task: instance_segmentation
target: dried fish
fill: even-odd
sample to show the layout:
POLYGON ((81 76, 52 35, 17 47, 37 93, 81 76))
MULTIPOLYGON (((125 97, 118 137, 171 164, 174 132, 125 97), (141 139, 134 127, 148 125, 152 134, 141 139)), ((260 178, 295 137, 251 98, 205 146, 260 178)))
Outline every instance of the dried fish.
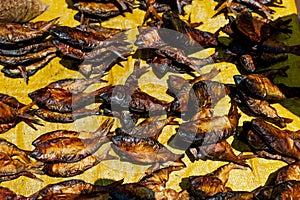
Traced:
POLYGON ((259 119, 253 119, 251 122, 251 129, 255 134, 259 135, 268 147, 279 154, 284 156, 293 158, 298 160, 300 156, 299 157, 299 152, 298 141, 293 134, 293 132, 285 130, 281 130, 259 119))
POLYGON ((27 198, 21 195, 19 195, 9 189, 5 187, 0 187, 0 199, 11 199, 20 200, 24 200, 27 198))
POLYGON ((72 163, 54 163, 48 164, 48 163, 43 167, 42 171, 49 176, 54 177, 69 177, 81 174, 90 168, 94 167, 95 166, 101 162, 105 160, 110 160, 117 159, 117 157, 109 155, 109 152, 110 148, 105 149, 107 150, 99 150, 99 149, 94 153, 91 155, 86 157, 79 161, 72 163))
POLYGON ((206 31, 202 31, 198 29, 195 29, 195 24, 191 24, 188 22, 181 20, 179 16, 173 12, 165 12, 162 17, 163 23, 163 29, 159 29, 159 34, 164 41, 170 45, 180 45, 178 46, 174 46, 183 49, 189 53, 201 50, 204 48, 212 47, 216 47, 218 44, 217 35, 218 37, 218 31, 214 34, 206 31), (167 30, 169 29, 179 32, 177 33, 170 34, 170 31, 167 30))
POLYGON ((0 14, 0 22, 8 22, 10 23, 15 22, 20 23, 27 22, 33 19, 43 13, 48 7, 48 5, 44 4, 42 1, 38 0, 24 0, 26 1, 18 0, 1 0, 0 5, 1 3, 0 14))
POLYGON ((151 0, 139 0, 140 9, 144 10, 147 12, 146 13, 143 20, 144 23, 150 18, 154 17, 159 20, 161 20, 161 17, 157 13, 170 11, 172 10, 177 13, 183 15, 185 14, 184 10, 184 6, 191 4, 193 2, 190 0, 181 0, 171 1, 151 0))
POLYGON ((261 99, 259 100, 264 100, 274 102, 279 102, 285 100, 286 98, 285 96, 275 84, 271 82, 268 78, 261 74, 251 74, 249 75, 234 75, 234 80, 239 90, 241 90, 246 94, 254 98, 261 99))
POLYGON ((114 182, 113 183, 106 186, 102 186, 96 185, 91 184, 79 179, 70 179, 72 180, 63 181, 58 183, 50 184, 35 193, 29 197, 30 199, 35 200, 40 199, 46 197, 58 195, 80 195, 88 195, 106 193, 112 191, 116 187, 121 184, 122 184, 123 180, 118 181, 114 182))
POLYGON ((216 96, 215 102, 219 101, 220 99, 224 97, 227 92, 227 88, 223 85, 218 83, 210 85, 217 85, 213 89, 205 88, 206 85, 205 82, 214 77, 220 72, 214 68, 208 73, 200 75, 199 77, 196 77, 192 80, 184 80, 174 76, 170 76, 168 80, 168 84, 169 88, 167 92, 168 93, 175 97, 175 99, 172 104, 171 110, 177 112, 181 114, 182 119, 186 120, 190 120, 192 117, 194 121, 201 116, 204 118, 212 116, 209 115, 210 111, 207 113, 208 110, 213 108, 211 96, 216 96), (205 87, 198 87, 202 85, 205 87))
POLYGON ((300 187, 300 183, 299 181, 291 180, 292 181, 287 181, 280 184, 274 187, 272 194, 270 199, 282 200, 289 199, 296 199, 300 198, 300 193, 299 195, 300 187))
MULTIPOLYGON (((251 0, 231 1, 226 0, 224 1, 219 2, 219 3, 215 8, 216 12, 215 16, 220 13, 223 12, 225 12, 227 16, 228 13, 233 13, 236 15, 238 15, 238 13, 244 10, 250 10, 255 12, 258 13, 262 12, 264 17, 271 18, 272 18, 272 15, 275 11, 270 8, 269 8, 267 4, 271 4, 275 2, 277 4, 282 4, 282 2, 276 1, 272 1, 274 2, 270 3, 271 1, 251 0)), ((275 6, 279 6, 280 7, 281 6, 277 5, 275 6)))
POLYGON ((135 63, 134 72, 129 76, 124 85, 107 86, 100 88, 101 92, 98 92, 97 99, 104 101, 100 108, 106 108, 117 112, 121 112, 125 110, 128 110, 141 116, 145 116, 147 117, 161 114, 170 111, 171 102, 167 102, 163 100, 158 99, 140 90, 138 86, 138 78, 148 71, 148 67, 140 68, 139 63, 135 63))
POLYGON ((54 46, 51 40, 47 40, 47 41, 42 42, 28 45, 26 46, 19 47, 15 49, 5 49, 7 48, 0 49, 0 55, 3 56, 23 56, 29 53, 34 53, 39 52, 42 50, 47 49, 54 46))
POLYGON ((299 181, 300 179, 299 173, 300 169, 300 162, 298 161, 295 162, 290 164, 281 168, 280 168, 271 174, 270 175, 266 183, 268 185, 277 185, 287 181, 296 180, 294 181, 299 181))
MULTIPOLYGON (((129 130, 125 130, 126 133, 132 136, 140 138, 152 138, 157 140, 163 129, 166 125, 178 125, 180 124, 176 121, 173 120, 176 119, 172 116, 166 118, 168 119, 163 119, 159 120, 159 117, 161 116, 154 116, 156 117, 151 117, 146 119, 140 123, 129 130)), ((122 130, 124 130, 123 127, 122 130)))
POLYGON ((28 83, 29 79, 29 77, 33 75, 38 71, 46 66, 52 59, 56 57, 56 55, 57 54, 54 53, 50 54, 41 60, 30 64, 26 66, 20 65, 22 66, 17 66, 16 69, 13 65, 13 67, 6 67, 2 68, 1 72, 5 74, 5 76, 7 76, 13 78, 23 78, 26 83, 28 83))
POLYGON ((130 6, 126 6, 126 8, 122 10, 120 9, 113 3, 90 2, 85 2, 81 1, 74 4, 74 7, 78 9, 80 12, 95 16, 95 17, 104 18, 108 18, 116 16, 122 14, 123 12, 130 11, 132 10, 130 6))
POLYGON ((81 132, 66 130, 59 130, 48 132, 44 134, 41 135, 32 142, 32 145, 36 147, 50 140, 61 138, 65 137, 72 138, 86 139, 93 138, 102 131, 104 127, 103 126, 105 125, 101 125, 96 131, 92 132, 80 131, 81 132))
POLYGON ((194 146, 199 146, 203 145, 214 144, 231 136, 236 133, 238 123, 240 116, 237 109, 237 105, 233 105, 231 109, 230 114, 223 116, 218 116, 210 118, 201 118, 194 121, 183 123, 180 126, 176 131, 176 135, 177 139, 185 142, 194 146))
MULTIPOLYGON (((92 84, 98 83, 103 81, 101 79, 102 75, 87 79, 65 79, 54 82, 45 87, 32 92, 27 95, 41 108, 62 113, 66 113, 71 112, 77 109, 83 108, 85 106, 95 102, 95 96, 98 94, 95 91, 87 93, 82 93, 86 88, 92 84)), ((98 92, 102 92, 99 89, 98 92)))
POLYGON ((33 61, 42 59, 46 57, 51 54, 56 53, 57 49, 54 47, 49 47, 38 52, 30 53, 27 54, 23 56, 6 56, 0 55, 0 63, 4 64, 5 65, 15 66, 18 65, 23 65, 28 62, 32 62, 33 61))
POLYGON ((205 199, 212 196, 217 194, 218 193, 226 193, 231 191, 231 189, 225 186, 228 180, 230 171, 234 169, 244 169, 244 167, 231 163, 230 163, 220 167, 214 171, 206 175, 198 176, 190 176, 187 181, 186 189, 190 192, 191 195, 197 199, 205 199))
POLYGON ((223 140, 215 144, 205 145, 204 145, 193 148, 188 148, 188 152, 192 154, 193 158, 191 158, 197 160, 201 159, 204 160, 210 159, 211 160, 224 161, 231 162, 244 166, 248 166, 245 162, 245 160, 251 158, 256 157, 253 155, 239 155, 237 156, 235 155, 231 146, 226 140, 223 140))
POLYGON ((36 102, 32 102, 31 104, 26 105, 22 104, 16 99, 15 98, 5 94, 0 94, 0 111, 1 109, 0 116, 0 133, 3 133, 16 126, 19 122, 23 121, 33 128, 35 129, 32 123, 39 124, 37 119, 32 116, 30 112, 31 112, 31 108, 35 103, 36 102))
POLYGON ((122 134, 118 135, 112 137, 113 144, 111 145, 114 150, 121 158, 121 160, 139 164, 149 164, 153 165, 148 169, 148 172, 151 172, 156 169, 161 165, 168 162, 171 162, 171 166, 186 166, 181 159, 185 156, 181 154, 174 154, 160 143, 152 138, 139 138, 131 136, 127 134, 122 134))
POLYGON ((36 38, 41 37, 46 34, 49 29, 55 24, 58 19, 58 18, 48 21, 41 21, 33 23, 31 22, 25 24, 7 23, 0 23, 0 31, 1 29, 0 38, 0 43, 3 44, 13 45, 20 42, 24 42, 35 39, 36 38))
POLYGON ((186 191, 178 192, 172 189, 166 188, 166 183, 169 179, 169 174, 174 171, 180 170, 184 168, 184 166, 172 166, 160 169, 159 169, 143 177, 138 183, 154 191, 155 197, 155 199, 162 199, 166 198, 171 199, 183 199, 188 198, 189 195, 186 191))
POLYGON ((152 48, 156 49, 166 45, 166 44, 161 38, 158 32, 159 28, 158 27, 144 26, 139 26, 138 29, 139 33, 135 42, 135 45, 141 48, 152 48))
POLYGON ((85 50, 92 50, 97 47, 102 48, 102 47, 106 47, 111 45, 115 45, 116 46, 120 44, 124 44, 124 40, 126 39, 126 36, 122 33, 114 36, 110 38, 106 38, 105 36, 92 32, 88 31, 82 31, 77 28, 56 25, 50 29, 49 33, 59 40, 67 44, 80 49, 85 50))
POLYGON ((41 181, 41 180, 34 175, 34 173, 41 174, 43 174, 42 171, 37 168, 39 168, 44 164, 40 162, 28 163, 24 163, 17 159, 14 159, 9 156, 3 152, 1 152, 0 157, 0 182, 15 179, 21 176, 26 176, 33 179, 41 181))
POLYGON ((96 151, 105 143, 109 141, 107 135, 113 125, 113 121, 106 120, 101 126, 101 127, 95 136, 92 138, 83 139, 71 137, 66 137, 56 138, 47 141, 35 147, 35 149, 31 152, 30 156, 34 158, 43 162, 50 163, 56 163, 58 162, 69 163, 78 161, 92 154, 96 151))
POLYGON ((71 123, 78 119, 80 119, 88 116, 97 115, 99 111, 99 108, 93 109, 91 109, 81 108, 68 113, 61 113, 52 111, 45 109, 38 109, 34 112, 36 116, 37 116, 45 121, 57 123, 71 123))
POLYGON ((213 78, 219 74, 220 70, 215 69, 217 68, 213 68, 209 73, 205 74, 201 74, 200 76, 196 77, 193 79, 188 79, 188 80, 176 75, 170 75, 167 81, 168 85, 168 89, 167 93, 173 96, 178 96, 178 95, 182 89, 182 88, 187 87, 185 84, 189 84, 190 85, 189 88, 186 89, 187 91, 191 89, 193 85, 194 84, 200 81, 209 80, 213 78))
POLYGON ((11 143, 4 139, 0 138, 0 151, 6 154, 6 155, 10 157, 17 156, 21 158, 25 163, 30 163, 30 158, 28 156, 30 152, 31 151, 26 151, 19 148, 15 145, 12 143, 11 143))
POLYGON ((125 10, 134 6, 134 1, 132 0, 112 0, 114 1, 108 0, 94 0, 93 2, 109 3, 113 3, 116 4, 117 7, 120 7, 121 10, 125 10))
POLYGON ((262 137, 252 131, 250 122, 244 122, 243 127, 243 131, 240 133, 238 138, 247 144, 248 144, 254 154, 255 154, 259 157, 267 159, 279 160, 283 161, 287 163, 291 163, 295 161, 295 159, 281 154, 275 151, 270 147, 268 145, 263 139, 262 137))
POLYGON ((239 91, 234 95, 233 99, 237 102, 239 107, 244 113, 249 115, 252 116, 259 117, 272 123, 273 123, 282 128, 286 127, 286 123, 291 123, 293 120, 289 118, 286 118, 279 116, 275 108, 271 106, 269 102, 267 101, 256 99, 246 95, 241 91, 239 91))

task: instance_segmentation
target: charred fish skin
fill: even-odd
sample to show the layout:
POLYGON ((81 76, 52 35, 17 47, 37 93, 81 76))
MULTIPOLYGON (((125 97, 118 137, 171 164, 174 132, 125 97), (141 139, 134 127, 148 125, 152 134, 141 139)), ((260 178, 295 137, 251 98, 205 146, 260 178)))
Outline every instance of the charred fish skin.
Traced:
POLYGON ((270 149, 274 150, 275 151, 284 156, 290 157, 298 160, 299 158, 299 150, 297 145, 297 141, 290 135, 283 131, 277 128, 272 125, 265 122, 259 119, 253 119, 251 122, 251 130, 257 134, 263 139, 270 149))
POLYGON ((124 180, 117 181, 112 183, 112 184, 105 186, 94 185, 86 182, 80 179, 72 179, 70 180, 64 181, 56 183, 50 184, 33 194, 29 197, 30 199, 35 200, 45 197, 53 195, 62 195, 67 194, 82 195, 86 195, 110 192, 110 191, 114 190, 114 188, 122 184, 124 180))
POLYGON ((37 116, 43 120, 48 122, 57 123, 72 123, 77 120, 83 118, 90 116, 97 115, 97 114, 99 111, 98 107, 97 109, 90 110, 92 109, 88 109, 82 108, 84 109, 79 109, 71 112, 65 113, 61 113, 52 111, 45 109, 38 109, 34 112, 36 116, 37 116))
POLYGON ((231 97, 238 105, 241 110, 246 114, 250 116, 258 117, 275 124, 280 127, 282 128, 286 127, 286 123, 291 123, 293 120, 289 118, 286 118, 279 116, 275 108, 271 106, 269 102, 268 101, 256 99, 246 95, 245 93, 240 90, 231 93, 231 97))
POLYGON ((76 162, 68 163, 57 163, 47 164, 43 167, 42 171, 49 176, 54 177, 70 177, 78 175, 83 173, 87 170, 95 166, 101 162, 105 160, 110 160, 117 159, 117 157, 109 155, 109 152, 110 148, 105 149, 107 150, 101 151, 103 150, 98 150, 93 154, 84 158, 81 160, 76 162))
POLYGON ((109 141, 107 135, 111 128, 113 124, 113 119, 112 121, 106 120, 101 127, 104 128, 92 138, 84 139, 77 138, 71 137, 65 137, 55 138, 42 143, 35 148, 29 155, 34 158, 43 162, 50 163, 64 162, 65 163, 75 162, 80 160, 92 154, 96 151, 105 143, 109 141))
POLYGON ((25 25, 10 23, 12 24, 6 23, 0 23, 0 30, 2 30, 0 36, 0 43, 2 44, 13 45, 20 42, 26 42, 42 36, 47 33, 48 30, 53 26, 54 26, 58 18, 57 18, 47 22, 40 21, 40 22, 33 23, 29 23, 25 25))
POLYGON ((21 195, 16 194, 16 193, 5 187, 0 187, 0 199, 13 199, 20 200, 24 200, 27 198, 21 195))
POLYGON ((127 134, 120 134, 122 135, 113 136, 111 140, 112 140, 112 147, 115 152, 121 157, 121 160, 127 161, 132 163, 141 164, 152 164, 152 166, 147 170, 151 172, 162 164, 170 161, 175 166, 185 166, 184 162, 181 160, 184 155, 182 154, 174 154, 160 143, 152 138, 138 138, 131 136, 127 134))
POLYGON ((127 36, 123 34, 113 36, 113 37, 107 39, 106 37, 95 33, 86 31, 82 31, 76 28, 65 26, 61 26, 57 25, 49 29, 49 33, 54 37, 59 40, 69 45, 77 48, 82 50, 89 51, 98 48, 109 47, 107 46, 113 45, 118 46, 116 45, 124 44, 124 40, 127 36))
POLYGON ((237 106, 233 105, 229 115, 212 117, 213 118, 201 118, 194 121, 183 123, 180 126, 176 131, 177 131, 176 135, 178 135, 178 139, 189 143, 190 145, 195 146, 213 144, 218 142, 231 136, 232 135, 236 134, 237 126, 241 115, 238 113, 237 106))
POLYGON ((298 199, 300 196, 299 192, 300 190, 300 182, 295 180, 290 180, 292 181, 287 181, 277 185, 278 186, 275 186, 272 192, 272 194, 270 199, 282 200, 287 199, 298 199))
POLYGON ((206 199, 215 195, 219 193, 227 193, 231 191, 231 188, 225 186, 226 182, 227 183, 229 176, 230 171, 234 169, 244 169, 244 168, 238 165, 231 163, 229 163, 218 168, 214 171, 206 175, 200 176, 191 176, 187 178, 182 179, 182 184, 183 188, 187 190, 191 195, 192 196, 197 199, 206 199))
POLYGON ((242 90, 249 95, 255 98, 257 98, 261 100, 265 100, 273 102, 280 102, 286 99, 285 95, 281 92, 279 88, 268 79, 268 78, 261 74, 251 74, 247 76, 243 75, 236 75, 234 76, 234 80, 237 86, 240 90, 242 90))
POLYGON ((193 148, 189 148, 187 153, 190 153, 192 157, 193 155, 193 160, 198 160, 200 159, 205 160, 209 159, 213 160, 222 161, 232 162, 238 164, 242 166, 248 166, 245 162, 247 158, 252 158, 256 156, 252 155, 238 156, 235 155, 231 146, 226 140, 222 140, 222 141, 215 144, 205 145, 200 146, 193 148))
POLYGON ((38 120, 33 116, 32 117, 32 112, 31 107, 36 103, 34 102, 33 102, 27 105, 22 104, 17 100, 13 97, 11 97, 7 95, 0 94, 1 97, 2 95, 2 99, 0 101, 0 111, 1 109, 0 116, 0 133, 3 133, 14 127, 23 120, 25 122, 34 129, 36 128, 32 125, 35 124, 39 124, 38 120))

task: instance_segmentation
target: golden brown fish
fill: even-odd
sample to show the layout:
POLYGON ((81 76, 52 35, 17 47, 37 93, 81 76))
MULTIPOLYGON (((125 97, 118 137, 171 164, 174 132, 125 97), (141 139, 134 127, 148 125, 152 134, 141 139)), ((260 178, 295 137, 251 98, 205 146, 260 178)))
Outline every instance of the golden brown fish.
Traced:
POLYGON ((0 187, 0 199, 3 200, 7 199, 22 200, 26 200, 26 197, 25 197, 21 195, 19 195, 9 189, 5 187, 0 187))
POLYGON ((79 109, 66 113, 61 113, 52 111, 45 109, 38 109, 34 112, 36 116, 37 116, 42 119, 49 122, 60 123, 71 123, 77 120, 88 116, 97 115, 99 110, 98 108, 94 109, 90 109, 83 108, 79 109))
POLYGON ((244 168, 238 165, 231 163, 230 163, 220 167, 214 171, 206 175, 198 176, 191 176, 188 178, 188 182, 184 187, 189 191, 191 195, 197 199, 205 199, 212 196, 217 194, 218 193, 226 193, 231 191, 231 188, 225 186, 228 180, 230 171, 234 169, 244 169, 244 168))
POLYGON ((46 197, 53 197, 57 195, 61 196, 76 195, 93 195, 104 193, 106 193, 114 190, 114 188, 123 183, 123 180, 117 181, 105 186, 94 185, 79 179, 70 179, 72 180, 63 181, 58 183, 50 184, 46 186, 40 190, 30 196, 29 198, 33 200, 40 199, 46 197))
POLYGON ((300 152, 298 137, 297 139, 293 133, 293 132, 286 130, 281 130, 268 123, 264 122, 263 120, 257 119, 253 119, 251 122, 251 130, 256 134, 262 138, 262 139, 268 147, 269 148, 274 151, 284 156, 293 158, 298 160, 300 157, 299 150, 300 152))
POLYGON ((243 166, 248 166, 245 161, 250 158, 257 157, 254 155, 239 155, 237 156, 235 155, 231 146, 226 140, 223 140, 219 142, 214 144, 207 145, 203 145, 193 148, 189 148, 187 151, 191 153, 193 157, 193 159, 198 160, 200 159, 205 160, 209 159, 213 160, 222 161, 232 162, 243 166))
POLYGON ((41 180, 34 175, 34 173, 39 174, 43 174, 43 173, 39 168, 44 164, 40 162, 26 163, 24 163, 17 159, 14 159, 9 156, 4 152, 0 152, 0 182, 15 179, 21 176, 26 176, 33 179, 41 181, 41 180))
POLYGON ((84 158, 79 161, 71 163, 59 163, 45 164, 42 170, 46 175, 53 177, 70 177, 81 174, 87 170, 95 166, 101 162, 105 160, 108 160, 117 159, 117 157, 109 155, 109 152, 110 148, 108 148, 104 150, 99 150, 99 149, 91 155, 84 158))
POLYGON ((286 127, 286 123, 291 123, 293 120, 289 118, 286 118, 279 116, 275 108, 271 106, 269 102, 268 101, 256 99, 246 95, 243 91, 238 91, 237 93, 233 94, 232 93, 234 101, 236 101, 240 109, 246 114, 252 116, 259 117, 265 120, 275 124, 280 127, 282 128, 286 127))
POLYGON ((181 159, 183 158, 184 154, 174 154, 159 142, 151 138, 139 138, 131 136, 127 134, 120 134, 122 135, 112 136, 112 147, 117 154, 121 157, 121 160, 139 164, 149 164, 153 165, 147 170, 150 172, 157 168, 161 165, 165 163, 170 162, 172 166, 186 166, 181 159))
POLYGON ((102 75, 87 79, 65 79, 61 80, 51 83, 45 87, 32 92, 27 95, 34 101, 36 101, 36 104, 41 108, 62 113, 66 113, 71 112, 78 109, 95 102, 95 92, 84 93, 83 91, 92 84, 98 83, 103 81, 101 79, 102 75))
POLYGON ((52 139, 45 142, 35 147, 35 149, 31 152, 30 156, 34 158, 43 162, 50 163, 64 162, 65 163, 75 162, 80 160, 92 154, 96 151, 105 143, 109 141, 107 135, 114 123, 108 119, 101 126, 101 127, 95 136, 91 138, 83 139, 71 137, 61 137, 52 139))
POLYGON ((261 74, 252 74, 248 75, 234 75, 234 80, 239 90, 240 89, 241 90, 246 94, 254 98, 261 99, 259 100, 264 100, 274 102, 278 102, 282 101, 286 99, 285 95, 280 91, 280 89, 265 76, 261 74))
POLYGON ((13 45, 20 42, 24 42, 35 39, 36 38, 41 37, 46 34, 49 29, 55 24, 58 19, 58 18, 48 21, 42 21, 36 22, 34 23, 30 22, 26 24, 6 23, 0 23, 0 31, 1 29, 0 36, 0 43, 3 44, 9 44, 13 45))
POLYGON ((222 116, 217 116, 209 118, 201 118, 194 121, 187 122, 181 124, 177 131, 176 135, 178 140, 181 140, 193 145, 197 146, 202 145, 214 144, 231 136, 235 134, 240 116, 237 109, 237 105, 233 105, 228 115, 222 116))
POLYGON ((56 55, 55 53, 51 53, 41 60, 35 62, 25 66, 24 65, 14 66, 9 66, 2 68, 1 72, 5 74, 5 76, 7 76, 13 78, 23 78, 26 83, 28 83, 29 79, 29 77, 33 75, 38 71, 46 66, 52 59, 56 57, 56 55))
POLYGON ((34 123, 38 124, 38 120, 33 117, 30 112, 31 112, 31 107, 36 103, 34 102, 30 103, 32 104, 25 105, 21 103, 16 99, 15 98, 5 94, 0 94, 0 133, 3 133, 16 126, 19 122, 23 121, 33 128, 35 129, 32 123, 34 123))

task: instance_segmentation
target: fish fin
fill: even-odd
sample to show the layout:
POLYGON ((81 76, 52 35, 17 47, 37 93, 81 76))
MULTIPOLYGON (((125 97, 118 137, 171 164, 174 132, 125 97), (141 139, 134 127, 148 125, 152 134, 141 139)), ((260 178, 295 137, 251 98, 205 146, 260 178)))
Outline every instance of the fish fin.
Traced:
POLYGON ((146 170, 145 174, 148 175, 152 174, 154 171, 159 169, 160 165, 160 164, 161 163, 157 162, 153 164, 146 170))
POLYGON ((111 151, 111 146, 107 147, 104 151, 103 149, 102 155, 104 155, 102 160, 116 160, 120 157, 114 156, 109 154, 110 149, 111 151))
POLYGON ((24 66, 17 66, 17 67, 19 70, 22 77, 27 85, 28 85, 28 83, 29 79, 28 74, 26 70, 26 67, 24 66))
POLYGON ((293 122, 293 119, 289 118, 280 117, 277 124, 280 128, 285 128, 287 123, 289 123, 293 122))

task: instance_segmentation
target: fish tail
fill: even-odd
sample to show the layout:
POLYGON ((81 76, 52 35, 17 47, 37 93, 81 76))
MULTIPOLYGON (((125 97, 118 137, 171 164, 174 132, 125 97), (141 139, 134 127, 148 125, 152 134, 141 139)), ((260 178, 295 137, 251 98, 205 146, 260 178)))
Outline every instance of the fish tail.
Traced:
POLYGON ((285 123, 289 123, 293 122, 293 119, 289 118, 282 118, 285 123))
POLYGON ((184 154, 180 154, 177 160, 173 161, 178 164, 179 164, 179 166, 187 167, 186 166, 186 165, 182 160, 184 156, 184 154))
POLYGON ((98 155, 95 155, 99 161, 100 162, 106 160, 115 160, 119 158, 120 157, 113 156, 109 154, 110 150, 111 150, 111 146, 108 146, 107 148, 102 151, 101 155, 97 156, 98 155))
POLYGON ((100 133, 102 137, 103 136, 107 136, 107 135, 114 124, 115 119, 114 121, 114 119, 107 118, 109 119, 106 119, 94 133, 100 133))
POLYGON ((241 163, 236 163, 242 165, 244 167, 250 168, 252 171, 252 167, 244 162, 249 159, 255 158, 258 156, 253 154, 247 155, 243 155, 241 154, 236 157, 240 158, 238 159, 242 161, 241 163))
POLYGON ((28 173, 33 175, 34 174, 42 175, 45 173, 40 169, 38 168, 40 168, 45 165, 43 164, 45 163, 38 161, 36 162, 28 163, 26 167, 27 168, 26 170, 28 173))
POLYGON ((49 22, 44 25, 40 27, 40 30, 44 30, 45 31, 49 30, 50 28, 54 26, 59 18, 58 16, 57 18, 55 18, 49 21, 49 22))

